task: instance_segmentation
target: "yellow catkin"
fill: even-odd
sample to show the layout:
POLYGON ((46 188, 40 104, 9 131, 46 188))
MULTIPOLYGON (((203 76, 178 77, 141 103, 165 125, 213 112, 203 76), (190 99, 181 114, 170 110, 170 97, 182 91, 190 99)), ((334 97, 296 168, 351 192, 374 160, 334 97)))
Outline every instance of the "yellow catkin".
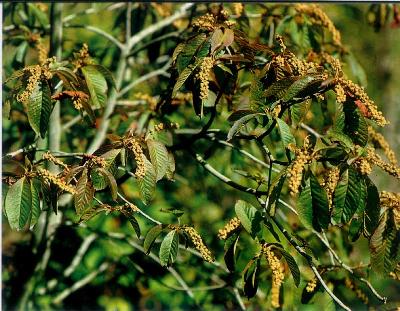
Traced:
POLYGON ((84 157, 85 160, 88 161, 89 166, 91 167, 95 166, 103 168, 107 166, 107 161, 103 158, 98 156, 92 155, 88 155, 87 153, 84 157))
POLYGON ((59 159, 57 158, 48 151, 42 155, 42 158, 45 160, 51 161, 53 163, 64 168, 66 170, 64 171, 69 171, 69 170, 68 166, 59 159))
POLYGON ((76 52, 75 55, 75 59, 73 63, 75 67, 74 72, 75 72, 80 68, 92 62, 90 58, 90 56, 88 46, 86 43, 83 43, 82 47, 77 54, 76 52))
POLYGON ((307 284, 306 289, 307 292, 312 293, 315 289, 317 285, 317 279, 315 276, 314 278, 310 280, 307 284))
POLYGON ((241 3, 234 3, 233 6, 233 11, 236 16, 240 17, 242 14, 244 9, 244 5, 241 3))
POLYGON ((29 74, 27 85, 24 91, 17 95, 17 100, 22 103, 26 103, 29 99, 33 92, 37 86, 40 80, 42 72, 42 69, 40 65, 32 65, 34 66, 29 66, 23 69, 23 70, 29 74))
POLYGON ((394 220, 395 225, 397 230, 400 230, 400 193, 396 193, 392 192, 383 191, 381 192, 380 193, 380 205, 385 207, 390 208, 393 210, 394 220))
POLYGON ((272 277, 271 300, 271 306, 274 308, 279 308, 280 304, 279 300, 280 288, 283 282, 284 278, 284 271, 282 266, 279 260, 274 253, 270 246, 264 244, 262 247, 262 251, 265 256, 272 271, 272 277))
POLYGON ((75 188, 74 188, 66 183, 63 178, 59 177, 56 175, 45 169, 39 168, 37 172, 38 172, 38 175, 47 181, 52 183, 62 190, 68 192, 72 194, 75 194, 76 192, 75 188))
POLYGON ((217 23, 216 19, 213 14, 208 13, 202 16, 201 16, 193 21, 193 27, 198 27, 198 28, 210 31, 212 31, 217 28, 217 23))
POLYGON ((200 98, 204 100, 208 98, 209 88, 209 75, 211 70, 213 66, 214 60, 212 57, 205 57, 200 67, 200 70, 196 77, 199 79, 200 83, 200 98))
POLYGON ((397 161, 396 156, 394 152, 390 147, 389 143, 386 140, 382 134, 376 132, 372 127, 368 127, 368 132, 373 143, 380 148, 381 148, 391 164, 393 165, 397 165, 397 161))
POLYGON ((300 13, 305 14, 311 17, 313 23, 321 25, 327 29, 332 35, 332 39, 333 43, 337 46, 341 46, 341 37, 340 33, 336 28, 333 23, 323 10, 319 6, 315 4, 296 4, 295 7, 296 11, 300 13))
POLYGON ((340 175, 340 171, 338 167, 335 167, 329 170, 323 185, 326 191, 328 199, 329 205, 329 207, 332 207, 333 203, 333 201, 332 203, 334 191, 339 180, 340 175))
POLYGON ((36 49, 38 54, 38 58, 39 64, 43 65, 48 57, 48 50, 44 44, 42 38, 37 34, 31 34, 29 38, 30 42, 32 42, 34 45, 36 49))
MULTIPOLYGON (((288 55, 286 59, 287 62, 291 68, 295 76, 296 75, 303 75, 307 74, 310 70, 314 70, 320 67, 317 63, 311 62, 305 61, 307 60, 302 60, 296 57, 292 52, 288 52, 287 55, 288 55)), ((324 78, 328 77, 324 74, 324 78)))
POLYGON ((296 157, 289 169, 287 175, 289 179, 288 184, 289 182, 289 187, 291 195, 294 195, 298 193, 302 178, 303 171, 306 164, 310 163, 312 156, 310 153, 308 137, 306 137, 302 148, 297 148, 293 146, 288 146, 296 155, 296 157))
MULTIPOLYGON (((374 165, 379 167, 390 175, 400 180, 400 168, 390 163, 385 163, 379 155, 375 153, 373 147, 367 147, 366 150, 366 156, 361 157, 354 161, 355 166, 357 167, 362 174, 370 174, 374 165)), ((356 151, 362 147, 356 146, 356 151)))
POLYGON ((241 223, 238 217, 234 217, 221 229, 218 231, 218 235, 219 239, 223 240, 227 239, 228 236, 241 225, 241 223))
POLYGON ((345 286, 351 290, 356 294, 357 298, 359 298, 364 304, 368 304, 368 298, 364 292, 359 288, 356 285, 351 279, 347 277, 345 280, 345 286))
POLYGON ((354 95, 365 107, 368 112, 366 117, 376 122, 380 126, 384 126, 389 123, 384 117, 381 111, 379 111, 373 100, 371 100, 362 87, 355 83, 349 80, 342 78, 337 78, 337 82, 344 90, 344 91, 354 95))
POLYGON ((207 248, 198 232, 192 227, 186 226, 182 228, 189 236, 196 249, 199 251, 202 257, 205 261, 212 262, 215 260, 210 250, 207 248))
POLYGON ((139 179, 144 177, 146 173, 146 169, 143 150, 138 140, 134 138, 129 138, 124 141, 125 148, 126 148, 131 151, 134 155, 137 167, 136 166, 135 177, 139 179))
POLYGON ((325 63, 329 64, 333 71, 336 78, 343 75, 342 67, 340 61, 340 60, 325 52, 323 52, 319 55, 321 55, 322 59, 325 63))
POLYGON ((340 84, 336 84, 338 85, 335 85, 334 91, 336 95, 336 101, 339 103, 344 103, 346 100, 346 96, 345 92, 343 88, 340 84))

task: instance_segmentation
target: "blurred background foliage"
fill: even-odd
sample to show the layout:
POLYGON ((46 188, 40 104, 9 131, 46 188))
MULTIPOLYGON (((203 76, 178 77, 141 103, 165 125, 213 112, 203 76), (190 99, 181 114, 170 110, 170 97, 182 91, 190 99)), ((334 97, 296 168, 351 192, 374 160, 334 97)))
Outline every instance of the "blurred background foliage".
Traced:
MULTIPOLYGON (((130 236, 134 234, 129 222, 119 214, 100 214, 87 223, 87 229, 64 225, 57 230, 48 267, 37 285, 36 295, 28 305, 37 310, 59 309, 66 310, 186 310, 198 308, 177 283, 168 271, 123 240, 109 238, 105 233, 116 232, 130 236), (54 305, 54 298, 61 292, 100 267, 106 261, 111 265, 87 285, 68 296, 61 305, 54 305), (63 272, 75 255, 83 238, 92 233, 93 228, 98 236, 91 245, 81 263, 69 278, 63 277, 63 272)), ((342 34, 342 42, 352 53, 351 68, 343 68, 350 75, 357 71, 358 82, 364 86, 391 123, 381 131, 398 154, 400 154, 400 98, 399 94, 400 68, 400 29, 391 15, 385 22, 381 12, 374 12, 370 4, 320 4, 342 34)), ((194 225, 221 262, 223 245, 216 235, 227 219, 234 217, 233 205, 244 196, 210 176, 185 153, 177 152, 175 183, 161 181, 157 188, 156 198, 149 208, 141 204, 135 183, 128 180, 121 187, 125 196, 153 217, 169 223, 174 216, 161 210, 170 208, 181 209, 185 212, 180 222, 194 225)), ((62 52, 65 60, 87 43, 92 58, 115 73, 120 51, 105 38, 86 29, 84 25, 95 25, 121 41, 125 37, 125 4, 93 3, 63 4, 63 16, 72 18, 64 25, 62 52)), ((36 231, 17 232, 10 230, 7 221, 3 216, 3 263, 2 272, 3 310, 12 310, 23 296, 25 285, 34 268, 35 244, 41 233, 36 231)), ((10 4, 3 4, 3 80, 15 70, 36 62, 36 49, 27 46, 25 39, 14 35, 16 24, 41 31, 41 23, 48 23, 49 4, 10 4), (26 5, 31 16, 23 16, 26 5)), ((188 19, 182 19, 134 46, 124 80, 134 81, 147 73, 162 67, 169 61, 173 51, 180 39, 179 32, 188 24, 188 19), (165 35, 165 40, 152 42, 153 39, 165 35)), ((135 86, 119 101, 122 108, 117 107, 110 128, 120 135, 137 120, 135 110, 146 109, 141 106, 132 106, 130 114, 126 107, 144 94, 159 95, 168 85, 168 76, 160 75, 135 86)), ((222 280, 229 283, 229 276, 187 252, 180 251, 179 264, 176 268, 191 286, 200 288, 222 280)), ((3 117, 3 152, 8 153, 33 142, 34 135, 26 125, 26 117, 14 109, 9 120, 3 117)), ((132 34, 172 14, 179 8, 181 4, 143 4, 133 3, 131 30, 132 34)), ((299 298, 307 280, 303 279, 300 288, 294 288, 292 281, 287 279, 283 286, 286 310, 334 310, 335 307, 327 293, 319 292, 310 305, 301 305, 299 298)), ((194 293, 199 306, 207 310, 238 309, 233 293, 227 288, 210 290, 199 290, 194 293)), ((63 150, 69 152, 84 151, 96 129, 90 129, 86 124, 78 122, 63 131, 63 150)), ((249 166, 234 152, 215 149, 212 164, 231 176, 233 170, 249 166)), ((400 288, 394 281, 373 279, 374 285, 392 301, 400 301, 400 288)), ((359 240, 354 250, 348 249, 349 258, 342 258, 347 262, 367 262, 368 246, 365 240, 359 240)), ((181 107, 180 114, 173 115, 172 120, 191 128, 199 124, 190 107, 181 107)), ((375 171, 370 175, 378 187, 391 191, 398 191, 398 185, 385 175, 375 171)), ((249 238, 249 243, 242 242, 238 267, 243 267, 254 253, 249 238)), ((354 309, 367 309, 353 294, 339 289, 342 298, 354 309)), ((250 310, 263 310, 270 307, 262 294, 250 302, 245 301, 250 310)), ((78 115, 71 105, 61 107, 64 126, 78 115)), ((258 4, 247 4, 245 12, 254 13, 261 9, 258 4)), ((73 209, 64 209, 64 218, 77 220, 73 209)), ((261 20, 253 19, 252 31, 257 35, 257 30, 262 28, 261 20)), ((348 247, 337 233, 336 248, 348 247)), ((269 282, 261 282, 260 291, 267 294, 269 282)), ((150 228, 149 223, 139 220, 143 233, 150 228)), ((195 11, 206 12, 206 4, 198 4, 195 11)), ((308 243, 317 249, 319 241, 311 239, 308 243)), ((289 218, 288 222, 294 227, 297 220, 289 218)), ((9 90, 3 87, 3 99, 9 90)), ((233 179, 242 180, 235 173, 233 179)), ((264 4, 267 8, 276 4, 264 4)), ((311 278, 311 270, 305 273, 311 278)), ((43 35, 45 43, 49 36, 43 35)), ((267 272, 260 278, 267 278, 267 272)), ((231 10, 229 3, 226 8, 231 10)))

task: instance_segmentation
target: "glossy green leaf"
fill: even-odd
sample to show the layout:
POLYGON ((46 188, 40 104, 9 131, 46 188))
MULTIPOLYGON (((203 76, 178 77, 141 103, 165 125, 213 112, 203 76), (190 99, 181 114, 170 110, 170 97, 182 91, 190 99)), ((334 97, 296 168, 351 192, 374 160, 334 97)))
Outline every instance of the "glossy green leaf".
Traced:
POLYGON ((150 254, 149 253, 154 243, 157 238, 161 233, 163 230, 163 229, 162 225, 156 225, 147 232, 144 242, 143 247, 146 254, 150 254))
POLYGON ((110 172, 106 169, 100 167, 96 169, 104 178, 107 184, 109 185, 112 199, 115 201, 117 199, 118 187, 117 183, 114 177, 111 172, 110 172))
POLYGON ((274 248, 274 252, 276 249, 285 259, 288 265, 292 275, 296 287, 298 287, 300 283, 300 271, 298 266, 295 260, 291 254, 286 251, 281 247, 276 247, 278 248, 274 248))
POLYGON ((244 293, 247 298, 251 298, 255 296, 257 292, 259 280, 260 260, 259 258, 255 259, 250 260, 246 267, 245 267, 243 275, 243 283, 244 281, 243 287, 244 293))
POLYGON ((364 233, 368 238, 375 231, 377 227, 379 222, 380 210, 380 200, 379 193, 377 188, 369 178, 367 178, 367 194, 365 211, 364 220, 364 233))
POLYGON ((137 182, 139 186, 139 189, 142 201, 147 205, 151 202, 154 196, 156 187, 156 173, 154 168, 151 162, 143 155, 143 159, 145 164, 145 173, 144 177, 140 178, 137 178, 137 182))
POLYGON ((88 177, 88 172, 86 168, 85 168, 82 173, 82 174, 77 183, 76 188, 76 192, 74 196, 75 209, 77 214, 80 215, 89 207, 92 200, 93 200, 95 189, 94 189, 90 180, 88 177))
POLYGON ((107 81, 103 75, 99 72, 95 66, 91 65, 88 65, 81 68, 82 74, 84 75, 88 90, 90 94, 90 98, 94 106, 98 108, 103 106, 106 100, 107 86, 107 81))
POLYGON ((329 206, 326 192, 324 188, 320 185, 316 177, 311 173, 310 180, 311 194, 312 198, 313 214, 313 226, 317 231, 321 231, 321 229, 327 229, 330 222, 329 206))
POLYGON ((237 245, 239 238, 239 232, 233 232, 226 240, 224 246, 224 261, 226 265, 226 266, 230 272, 234 272, 235 271, 236 261, 236 253, 237 245))
POLYGON ((161 265, 164 266, 170 266, 176 259, 178 252, 179 241, 179 237, 178 233, 174 230, 171 230, 165 237, 160 246, 159 256, 161 265))
POLYGON ((388 209, 381 217, 378 226, 370 239, 371 265, 371 270, 381 276, 386 275, 393 270, 396 265, 400 260, 400 232, 396 230, 394 222, 393 211, 388 209))
POLYGON ((343 172, 337 185, 335 189, 333 201, 334 205, 333 213, 332 218, 337 223, 345 223, 349 222, 357 209, 359 203, 360 195, 360 190, 361 186, 360 181, 360 176, 358 172, 353 168, 349 166, 349 169, 343 172))
POLYGON ((164 144, 161 143, 161 142, 150 139, 148 139, 146 143, 148 148, 151 162, 156 172, 156 181, 158 181, 163 178, 167 171, 169 158, 168 157, 168 152, 164 144))
POLYGON ((240 131, 244 125, 252 119, 259 115, 263 115, 260 113, 251 113, 253 114, 248 114, 242 117, 236 121, 234 123, 230 129, 227 136, 227 141, 231 140, 236 134, 236 133, 240 131))
POLYGON ((31 188, 30 184, 25 177, 23 177, 10 186, 6 196, 5 203, 5 210, 11 229, 22 230, 28 221, 31 208, 32 201, 31 188))
POLYGON ((39 135, 44 138, 47 131, 50 117, 53 107, 51 100, 51 92, 48 84, 46 80, 40 80, 31 95, 28 102, 27 115, 28 113, 28 120, 33 130, 39 135))
POLYGON ((31 209, 31 213, 30 228, 32 229, 36 224, 39 218, 41 211, 40 203, 40 199, 41 185, 39 180, 35 179, 31 179, 30 184, 31 188, 32 204, 31 209))
POLYGON ((294 137, 289 126, 282 120, 278 118, 276 118, 276 119, 281 137, 281 140, 283 144, 284 148, 287 148, 289 144, 293 144, 296 145, 296 142, 294 137))
POLYGON ((309 76, 307 75, 295 81, 287 90, 282 98, 284 102, 290 101, 292 99, 311 84, 313 82, 316 80, 316 76, 309 76))
POLYGON ((236 214, 240 220, 242 225, 247 232, 253 237, 255 237, 260 230, 261 228, 260 224, 262 220, 262 218, 260 212, 253 206, 251 204, 241 200, 238 200, 236 204, 235 205, 235 210, 236 214))

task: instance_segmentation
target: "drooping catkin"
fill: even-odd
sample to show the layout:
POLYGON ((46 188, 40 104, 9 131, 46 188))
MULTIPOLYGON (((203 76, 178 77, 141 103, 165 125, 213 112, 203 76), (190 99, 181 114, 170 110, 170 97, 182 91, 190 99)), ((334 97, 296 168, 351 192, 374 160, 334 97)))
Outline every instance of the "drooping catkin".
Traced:
POLYGON ((234 217, 221 229, 218 231, 218 235, 219 239, 223 240, 227 239, 228 236, 241 225, 241 223, 238 217, 234 217))
POLYGON ((200 253, 202 257, 205 261, 212 262, 215 260, 211 252, 204 243, 201 237, 197 231, 192 227, 188 226, 181 228, 189 235, 190 239, 195 247, 200 253))
POLYGON ((306 164, 310 163, 312 156, 309 149, 309 142, 308 137, 306 137, 302 148, 297 148, 293 146, 289 146, 291 150, 295 152, 296 157, 289 169, 287 175, 289 179, 288 184, 289 182, 289 187, 291 195, 294 195, 298 193, 302 178, 304 168, 306 164))
POLYGON ((209 75, 211 70, 213 66, 214 60, 212 57, 205 57, 200 67, 200 70, 196 76, 197 78, 200 82, 200 98, 204 100, 208 98, 209 88, 209 75))
POLYGON ((71 194, 75 194, 76 192, 75 188, 70 185, 67 184, 62 177, 58 177, 58 176, 45 169, 41 168, 38 168, 37 173, 38 171, 38 175, 47 181, 50 182, 55 185, 62 190, 71 193, 71 194))
POLYGON ((136 178, 140 178, 139 179, 144 177, 146 173, 146 168, 144 159, 145 155, 144 156, 143 150, 138 140, 134 138, 128 138, 124 140, 124 142, 125 148, 131 151, 134 155, 137 167, 136 166, 135 174, 136 178))
POLYGON ((313 23, 321 25, 327 29, 332 35, 332 39, 333 43, 337 46, 341 46, 341 37, 340 33, 336 28, 333 23, 323 10, 319 6, 315 4, 296 4, 295 7, 296 11, 307 15, 311 17, 313 23))
POLYGON ((284 271, 282 266, 278 258, 274 253, 270 246, 264 244, 262 247, 262 251, 265 255, 269 265, 272 271, 272 277, 271 300, 271 306, 274 308, 279 308, 280 306, 279 298, 280 292, 280 288, 283 282, 284 278, 284 271))
POLYGON ((382 134, 376 132, 372 127, 368 127, 368 132, 373 143, 383 150, 384 153, 392 165, 397 165, 397 159, 395 153, 388 143, 385 138, 382 134))

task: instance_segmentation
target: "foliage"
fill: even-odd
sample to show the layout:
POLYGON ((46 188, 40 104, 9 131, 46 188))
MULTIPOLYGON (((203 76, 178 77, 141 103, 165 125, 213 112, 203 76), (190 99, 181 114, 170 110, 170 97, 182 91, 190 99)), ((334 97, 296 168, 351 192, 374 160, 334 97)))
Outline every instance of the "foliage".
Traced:
MULTIPOLYGON (((129 309, 131 304, 139 308, 163 309, 186 308, 222 309, 293 308, 301 304, 323 303, 348 309, 362 303, 372 306, 398 302, 398 295, 376 290, 371 282, 383 282, 393 289, 400 276, 400 194, 381 190, 374 183, 370 173, 375 166, 398 183, 400 172, 395 155, 377 129, 390 123, 363 88, 347 76, 357 77, 356 82, 365 80, 365 76, 326 13, 317 5, 245 4, 95 4, 89 9, 61 17, 55 14, 68 5, 56 3, 50 5, 11 3, 4 6, 6 46, 15 47, 15 53, 5 61, 3 137, 7 154, 3 157, 3 211, 11 229, 21 232, 20 238, 30 241, 26 251, 32 265, 21 271, 5 266, 6 303, 21 308, 46 309, 94 307, 129 309), (87 15, 96 12, 113 15, 114 19, 98 20, 106 30, 85 23, 87 15), (96 34, 92 37, 83 36, 78 43, 73 34, 77 27, 96 34), (122 297, 109 304, 106 296, 122 297), (174 291, 175 301, 163 293, 174 291), (56 56, 56 49, 62 49, 62 58, 56 56)), ((370 15, 384 9, 394 12, 394 23, 399 23, 397 5, 371 5, 370 15)), ((377 29, 385 23, 369 18, 377 29)))

